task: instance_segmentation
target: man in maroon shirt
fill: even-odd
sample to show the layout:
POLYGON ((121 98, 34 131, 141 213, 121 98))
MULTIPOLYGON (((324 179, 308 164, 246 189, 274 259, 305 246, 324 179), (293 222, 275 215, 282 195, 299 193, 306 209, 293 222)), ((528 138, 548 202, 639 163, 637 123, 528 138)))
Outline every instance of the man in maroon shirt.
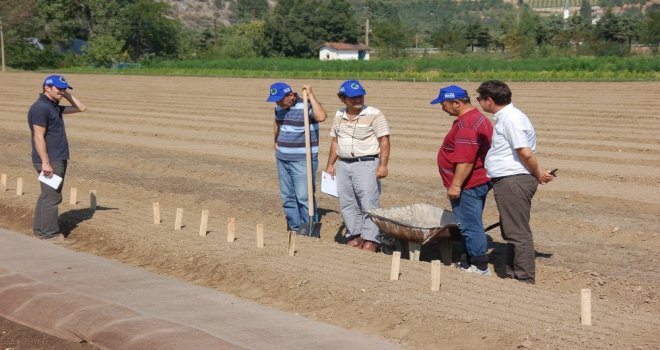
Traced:
POLYGON ((450 201, 455 218, 459 224, 466 255, 465 259, 461 259, 457 266, 465 271, 489 276, 487 249, 487 238, 483 226, 482 216, 487 194, 491 187, 490 180, 487 176, 484 166, 484 161, 491 144, 493 129, 492 123, 476 108, 472 105, 467 91, 456 85, 440 88, 439 96, 430 104, 441 104, 443 110, 451 116, 457 117, 448 133, 445 137, 437 156, 437 162, 440 174, 444 185, 447 189, 447 196, 450 201))

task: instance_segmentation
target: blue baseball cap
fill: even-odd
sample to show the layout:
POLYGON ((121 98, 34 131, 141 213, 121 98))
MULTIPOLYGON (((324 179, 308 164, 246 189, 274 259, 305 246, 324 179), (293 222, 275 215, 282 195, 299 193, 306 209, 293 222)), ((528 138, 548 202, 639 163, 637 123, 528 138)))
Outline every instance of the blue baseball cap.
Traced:
POLYGON ((271 85, 269 97, 267 98, 267 102, 277 102, 281 100, 290 93, 292 92, 291 87, 287 84, 282 82, 278 82, 271 85))
POLYGON ((436 104, 444 102, 444 101, 461 99, 469 96, 466 90, 456 85, 449 85, 451 86, 444 87, 440 89, 438 97, 430 102, 432 104, 436 104))
POLYGON ((341 84, 338 94, 343 95, 350 97, 353 97, 366 95, 366 91, 363 87, 358 80, 348 80, 341 84))
POLYGON ((64 77, 59 75, 53 75, 46 77, 43 83, 44 86, 48 85, 49 86, 54 86, 61 89, 73 89, 68 83, 64 77))

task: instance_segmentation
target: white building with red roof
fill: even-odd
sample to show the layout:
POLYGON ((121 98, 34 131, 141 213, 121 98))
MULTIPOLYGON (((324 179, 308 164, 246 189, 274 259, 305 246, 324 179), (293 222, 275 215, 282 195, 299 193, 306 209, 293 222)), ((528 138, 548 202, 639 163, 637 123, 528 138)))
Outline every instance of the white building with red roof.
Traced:
POLYGON ((319 53, 319 60, 369 60, 369 48, 365 45, 361 43, 357 44, 353 44, 332 42, 326 42, 320 46, 319 53))

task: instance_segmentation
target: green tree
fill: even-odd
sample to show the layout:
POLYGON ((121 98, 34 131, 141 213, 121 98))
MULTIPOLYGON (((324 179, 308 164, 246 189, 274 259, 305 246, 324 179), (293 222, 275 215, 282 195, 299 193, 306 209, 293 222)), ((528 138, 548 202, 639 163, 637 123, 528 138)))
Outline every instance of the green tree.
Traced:
MULTIPOLYGON (((183 39, 187 34, 177 20, 167 17, 169 7, 163 2, 148 0, 33 0, 26 1, 13 0, 0 0, 0 13, 6 20, 8 50, 17 50, 13 58, 21 57, 26 61, 42 61, 41 67, 52 67, 57 64, 62 52, 71 46, 73 39, 87 40, 90 46, 85 53, 85 61, 96 64, 105 64, 124 52, 129 53, 132 59, 150 56, 174 57, 183 50, 183 39), (29 42, 38 42, 44 46, 43 50, 29 42), (117 43, 124 43, 120 51, 116 47, 117 43)), ((74 63, 79 61, 69 57, 66 62, 74 63)), ((28 66, 35 66, 35 62, 28 62, 28 66)))
POLYGON ((88 64, 95 66, 108 66, 114 63, 120 62, 124 56, 122 50, 125 44, 124 42, 110 35, 95 35, 88 43, 87 47, 84 50, 84 56, 88 64))
POLYGON ((262 20, 266 18, 268 14, 269 10, 268 4, 267 0, 237 0, 232 8, 232 18, 233 22, 243 22, 253 20, 262 20))
POLYGON ((369 45, 376 47, 380 56, 387 57, 401 57, 406 55, 405 48, 410 46, 410 38, 412 37, 412 33, 410 29, 403 25, 402 21, 390 19, 375 19, 373 22, 373 28, 372 41, 369 45))
POLYGON ((487 48, 490 43, 491 39, 490 34, 487 28, 483 26, 479 22, 468 24, 465 36, 470 46, 470 51, 473 52, 475 51, 475 46, 487 48))
POLYGON ((538 42, 537 35, 538 29, 541 25, 540 17, 534 13, 528 6, 524 5, 518 9, 509 12, 500 24, 501 35, 498 40, 500 45, 504 45, 504 48, 512 55, 526 57, 533 56, 538 42))
POLYGON ((637 37, 641 21, 634 13, 625 13, 621 15, 614 14, 611 9, 607 9, 603 16, 598 22, 595 27, 595 35, 601 41, 594 44, 598 54, 605 55, 615 54, 616 55, 625 55, 629 54, 632 41, 637 37))
POLYGON ((264 56, 308 57, 312 57, 312 50, 315 40, 311 38, 311 23, 313 15, 313 9, 309 1, 301 0, 287 0, 283 1, 279 1, 275 7, 272 14, 267 20, 264 27, 265 38, 263 47, 261 51, 264 56))
POLYGON ((605 12, 603 16, 598 22, 595 27, 596 33, 598 37, 606 41, 611 42, 623 43, 626 39, 623 28, 623 24, 620 17, 613 13, 611 8, 608 8, 605 12))
POLYGON ((348 0, 321 0, 316 3, 315 23, 314 34, 323 41, 335 42, 358 43, 359 24, 354 16, 355 11, 348 0))
POLYGON ((660 5, 656 5, 647 9, 646 13, 641 26, 640 35, 640 41, 645 44, 648 45, 654 56, 658 54, 658 49, 660 45, 660 5))
POLYGON ((459 21, 450 21, 441 27, 435 30, 431 35, 431 40, 434 46, 442 49, 461 53, 465 53, 470 45, 470 43, 466 35, 467 31, 467 25, 459 21))
POLYGON ((52 47, 46 38, 46 33, 45 24, 39 15, 39 8, 36 1, 8 0, 0 0, 0 17, 2 17, 5 51, 6 64, 11 67, 29 70, 55 66, 61 55, 56 51, 52 47))
POLYGON ((250 22, 232 26, 224 29, 220 35, 220 40, 204 50, 202 57, 207 59, 224 58, 233 58, 256 57, 260 55, 257 49, 263 43, 264 37, 264 21, 252 21, 250 22))
POLYGON ((181 27, 179 22, 167 16, 168 5, 162 2, 156 2, 149 0, 136 0, 129 6, 125 10, 126 25, 127 33, 125 33, 125 49, 134 60, 156 56, 175 58, 178 53, 181 27))
POLYGON ((264 44, 261 51, 264 56, 311 57, 317 56, 317 49, 320 44, 327 41, 340 41, 352 43, 357 43, 358 31, 358 25, 353 16, 354 11, 350 3, 346 0, 287 0, 278 2, 274 9, 273 14, 269 17, 264 26, 264 44))
POLYGON ((585 23, 591 23, 592 19, 592 9, 591 2, 588 0, 582 0, 579 13, 585 23))

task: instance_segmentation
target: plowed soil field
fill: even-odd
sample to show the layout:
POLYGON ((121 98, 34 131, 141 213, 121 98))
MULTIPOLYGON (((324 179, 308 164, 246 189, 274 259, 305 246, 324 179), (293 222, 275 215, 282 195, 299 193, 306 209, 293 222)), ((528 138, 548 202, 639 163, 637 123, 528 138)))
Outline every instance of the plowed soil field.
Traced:
MULTIPOLYGON (((560 169, 554 182, 539 188, 533 204, 532 221, 537 253, 537 284, 532 286, 501 278, 503 243, 498 230, 489 231, 491 267, 500 275, 477 277, 443 265, 440 292, 430 291, 430 262, 437 247, 425 247, 420 262, 402 260, 400 281, 389 281, 391 256, 381 253, 369 253, 343 246, 337 199, 318 194, 322 226, 320 239, 298 237, 295 257, 287 256, 286 226, 281 208, 273 150, 272 105, 265 102, 271 81, 257 79, 68 75, 76 96, 90 108, 86 113, 65 117, 72 154, 60 211, 69 249, 89 252, 305 316, 380 337, 409 349, 621 349, 657 349, 660 338, 660 267, 660 82, 590 83, 511 83, 514 103, 529 115, 537 129, 540 165, 560 169), (580 326, 580 292, 584 287, 592 290, 593 326, 580 326), (229 244, 226 238, 228 218, 237 218, 236 240, 229 244), (256 248, 255 225, 265 226, 265 249, 256 248), (199 234, 201 210, 209 210, 208 236, 199 234), (176 208, 184 208, 182 231, 173 231, 176 208), (162 223, 153 224, 153 202, 159 202, 162 223), (70 188, 77 187, 78 203, 69 205, 70 188), (97 210, 90 210, 90 190, 96 190, 97 210)), ((429 103, 443 84, 365 81, 367 103, 382 108, 392 127, 390 174, 383 182, 382 208, 423 202, 450 209, 435 163, 436 152, 453 119, 429 103)), ((25 112, 38 95, 44 74, 0 73, 0 173, 8 175, 8 190, 0 195, 0 226, 30 234, 33 208, 40 190, 30 160, 30 141, 25 112), (24 195, 16 196, 16 178, 24 178, 24 195)), ((341 106, 335 94, 341 82, 288 80, 297 89, 309 82, 330 115, 341 106)), ((330 119, 323 124, 319 172, 328 158, 330 119)), ((499 221, 492 194, 483 218, 486 224, 499 221)), ((461 83, 472 94, 478 83, 461 83)))

